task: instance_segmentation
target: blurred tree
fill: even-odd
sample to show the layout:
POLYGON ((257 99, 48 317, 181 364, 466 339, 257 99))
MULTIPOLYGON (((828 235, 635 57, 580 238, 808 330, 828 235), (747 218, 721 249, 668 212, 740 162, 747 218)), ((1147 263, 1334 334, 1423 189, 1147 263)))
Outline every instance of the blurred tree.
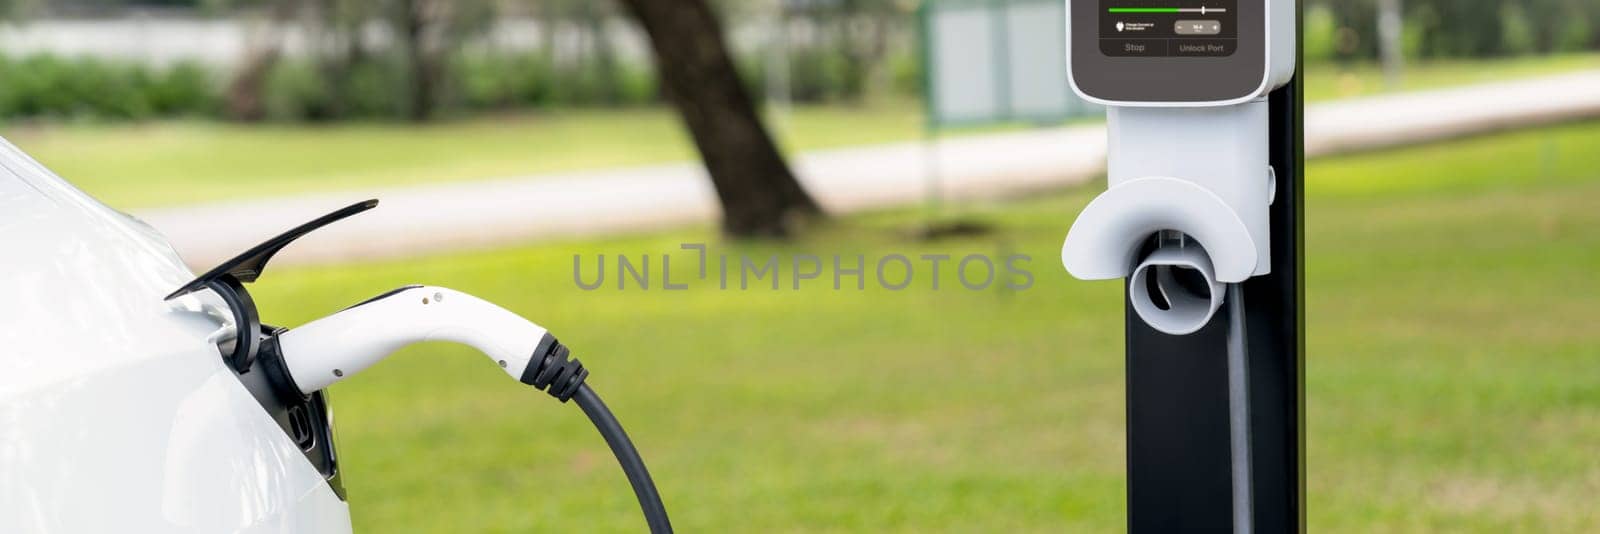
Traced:
POLYGON ((431 119, 441 103, 441 98, 449 73, 449 62, 464 41, 488 30, 495 19, 495 6, 493 2, 482 0, 387 0, 388 23, 401 47, 403 61, 406 66, 408 86, 408 104, 405 111, 409 119, 420 121, 431 119))
MULTIPOLYGON (((1377 10, 1376 0, 1325 0, 1322 4, 1331 11, 1337 28, 1333 34, 1332 47, 1335 58, 1344 61, 1359 59, 1371 59, 1377 57, 1377 10)), ((1408 3, 1415 5, 1416 1, 1408 3)))
POLYGON ((797 181, 756 112, 753 103, 730 58, 719 21, 706 0, 622 0, 625 6, 649 36, 662 86, 686 124, 706 166, 723 208, 723 230, 729 235, 743 237, 784 237, 792 235, 800 223, 823 216, 821 209, 797 181))
POLYGON ((894 0, 838 0, 834 5, 835 44, 837 53, 842 59, 843 96, 850 100, 859 100, 866 94, 873 83, 871 78, 882 71, 882 64, 888 45, 888 38, 892 21, 908 15, 899 11, 899 4, 894 0))
POLYGON ((35 3, 31 0, 0 0, 0 20, 4 20, 12 18, 24 12, 35 3))
POLYGON ((258 120, 268 115, 267 91, 273 72, 280 62, 287 31, 292 27, 303 31, 314 78, 298 98, 307 101, 293 103, 297 118, 334 119, 354 115, 380 115, 394 107, 411 119, 421 121, 434 117, 443 100, 450 76, 450 61, 463 43, 488 29, 495 19, 494 0, 204 0, 208 8, 241 10, 252 15, 255 21, 247 37, 246 54, 228 86, 226 97, 228 116, 241 120, 258 120), (367 38, 372 24, 379 24, 388 31, 390 50, 379 48, 367 38), (385 83, 396 78, 403 83, 403 103, 391 106, 385 83), (399 64, 399 77, 385 77, 385 66, 399 64), (385 63, 382 53, 388 51, 395 63, 385 63))
POLYGON ((1586 49, 1600 48, 1600 34, 1596 34, 1593 29, 1596 25, 1600 25, 1600 3, 1593 0, 1547 0, 1528 7, 1534 17, 1536 26, 1545 30, 1538 34, 1547 41, 1541 49, 1558 52, 1571 52, 1586 49))
POLYGON ((530 2, 533 14, 539 19, 543 40, 541 51, 554 68, 575 73, 557 88, 558 100, 569 102, 578 101, 615 106, 624 100, 624 67, 618 56, 615 44, 616 38, 607 24, 618 17, 615 2, 599 0, 525 0, 530 2), (570 49, 563 49, 561 36, 569 37, 570 49))
POLYGON ((1404 66, 1404 56, 1403 33, 1404 29, 1402 0, 1378 0, 1378 32, 1379 54, 1386 85, 1392 90, 1401 86, 1402 73, 1404 66))
MULTIPOLYGON (((1485 57, 1593 49, 1600 46, 1600 36, 1591 30, 1600 24, 1600 2, 1593 0, 1404 0, 1401 39, 1406 54, 1426 58, 1465 57, 1485 57)), ((1343 60, 1369 60, 1378 58, 1381 47, 1379 5, 1387 0, 1319 0, 1311 3, 1312 11, 1308 11, 1308 24, 1321 21, 1310 16, 1325 10, 1332 14, 1336 28, 1332 42, 1334 57, 1343 60)))
POLYGON ((284 29, 298 7, 298 0, 206 0, 205 7, 212 9, 243 7, 253 8, 248 18, 244 56, 228 84, 223 98, 225 115, 236 120, 255 121, 265 118, 267 114, 265 93, 269 75, 282 56, 284 41, 284 29))
POLYGON ((361 90, 370 88, 355 88, 355 73, 375 60, 367 42, 367 24, 380 16, 378 5, 367 0, 308 0, 307 15, 302 18, 315 69, 322 83, 325 105, 323 112, 329 118, 351 116, 358 111, 373 114, 383 114, 382 106, 373 106, 356 100, 371 100, 369 96, 360 94, 361 90))
POLYGON ((1507 2, 1502 4, 1500 12, 1501 24, 1501 43, 1498 52, 1517 55, 1530 53, 1536 50, 1538 46, 1535 28, 1524 7, 1515 2, 1507 2))
POLYGON ((1325 4, 1319 3, 1309 6, 1304 15, 1303 31, 1304 45, 1304 56, 1308 62, 1318 62, 1334 59, 1336 50, 1335 41, 1339 27, 1332 10, 1325 4))
MULTIPOLYGON (((1553 33, 1554 37, 1552 49, 1558 52, 1572 52, 1582 50, 1592 45, 1594 38, 1589 17, 1581 16, 1565 18, 1560 24, 1559 31, 1553 33)), ((1595 12, 1600 12, 1597 8, 1595 12)))
MULTIPOLYGON (((813 102, 827 100, 857 101, 890 83, 889 55, 894 40, 908 38, 914 4, 898 0, 775 0, 776 9, 786 24, 797 26, 789 45, 793 68, 790 91, 796 100, 813 102)), ((910 41, 894 41, 903 51, 912 49, 910 41)))

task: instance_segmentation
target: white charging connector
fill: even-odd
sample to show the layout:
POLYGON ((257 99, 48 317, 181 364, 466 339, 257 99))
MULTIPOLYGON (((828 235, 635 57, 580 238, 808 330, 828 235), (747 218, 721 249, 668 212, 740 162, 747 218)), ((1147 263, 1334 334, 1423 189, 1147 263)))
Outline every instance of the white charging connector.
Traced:
POLYGON ((546 329, 496 305, 462 292, 435 286, 409 286, 377 297, 283 333, 278 340, 288 372, 303 394, 318 391, 362 371, 396 350, 416 342, 440 340, 467 344, 481 351, 513 378, 521 379, 539 343, 548 333, 546 329))
POLYGON ((544 328, 494 304, 462 292, 435 286, 407 286, 381 295, 296 328, 275 334, 263 359, 267 375, 276 378, 275 390, 307 395, 347 379, 409 344, 426 341, 451 341, 472 346, 490 358, 511 377, 565 402, 570 400, 577 404, 596 426, 616 456, 635 491, 652 534, 673 532, 660 496, 636 448, 595 391, 584 382, 589 372, 544 328))

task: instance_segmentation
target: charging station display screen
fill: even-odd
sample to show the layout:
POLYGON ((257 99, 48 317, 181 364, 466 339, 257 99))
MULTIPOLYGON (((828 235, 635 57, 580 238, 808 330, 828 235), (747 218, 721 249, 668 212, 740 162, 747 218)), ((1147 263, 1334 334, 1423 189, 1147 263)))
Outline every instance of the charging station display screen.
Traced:
POLYGON ((1237 46, 1238 0, 1099 0, 1099 48, 1103 55, 1114 57, 1227 57, 1235 53, 1237 46))

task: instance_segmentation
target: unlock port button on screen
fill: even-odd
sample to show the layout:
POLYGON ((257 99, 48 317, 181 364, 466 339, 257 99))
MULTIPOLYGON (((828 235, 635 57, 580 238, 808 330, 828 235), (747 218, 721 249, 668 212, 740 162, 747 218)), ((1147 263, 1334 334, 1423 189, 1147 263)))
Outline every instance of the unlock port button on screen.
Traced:
POLYGON ((1176 39, 1171 41, 1171 54, 1175 56, 1210 57, 1223 57, 1231 55, 1235 49, 1233 40, 1201 39, 1176 39))

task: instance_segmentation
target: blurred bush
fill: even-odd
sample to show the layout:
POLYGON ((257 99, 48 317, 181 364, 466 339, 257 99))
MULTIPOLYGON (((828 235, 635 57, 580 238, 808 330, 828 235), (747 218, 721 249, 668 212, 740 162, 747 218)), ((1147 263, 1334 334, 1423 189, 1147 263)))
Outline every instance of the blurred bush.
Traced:
POLYGON ((268 73, 262 93, 266 119, 278 121, 324 121, 348 119, 395 118, 404 112, 401 67, 381 60, 370 60, 358 62, 334 72, 329 72, 324 65, 305 60, 283 60, 274 64, 268 73))
POLYGON ((216 92, 216 80, 211 70, 198 63, 192 62, 180 62, 165 70, 164 75, 157 76, 145 91, 152 113, 161 116, 194 115, 212 115, 219 109, 219 101, 216 92))
MULTIPOLYGON (((37 54, 19 58, 0 56, 0 119, 87 119, 110 120, 200 116, 222 118, 222 73, 199 63, 186 62, 160 67, 90 58, 67 58, 50 54, 37 54)), ((444 96, 446 110, 472 111, 526 108, 640 106, 660 101, 655 75, 644 65, 585 63, 559 64, 538 53, 465 55, 453 63, 444 96)), ((405 67, 382 57, 369 58, 333 72, 317 62, 301 59, 279 59, 269 69, 261 93, 266 119, 277 121, 314 121, 399 118, 404 113, 405 67)))
POLYGON ((507 55, 499 54, 482 54, 467 57, 458 63, 462 71, 461 81, 466 105, 476 109, 498 109, 529 105, 546 105, 553 101, 559 82, 554 78, 549 59, 542 55, 528 54, 507 55))
POLYGON ((797 101, 806 102, 817 102, 837 100, 851 100, 860 98, 864 91, 861 74, 853 71, 854 66, 836 51, 816 48, 806 48, 793 53, 789 58, 791 69, 789 76, 791 96, 797 101))
POLYGON ((262 95, 267 118, 275 120, 315 120, 334 118, 333 106, 334 92, 322 80, 311 63, 300 61, 281 61, 273 65, 267 76, 262 95))
POLYGON ((456 86, 452 88, 453 100, 461 107, 471 110, 490 110, 520 108, 640 106, 657 102, 660 98, 658 84, 648 66, 603 61, 555 62, 545 54, 532 52, 493 54, 473 54, 456 61, 456 86))
MULTIPOLYGON (((314 54, 291 54, 281 50, 255 50, 230 71, 190 62, 155 66, 42 54, 0 59, 0 119, 43 117, 113 119, 189 116, 229 117, 242 120, 315 121, 354 119, 426 118, 434 107, 444 114, 528 108, 635 106, 659 103, 661 90, 647 58, 623 53, 627 26, 611 2, 600 0, 542 0, 519 7, 495 0, 432 1, 448 8, 440 20, 416 21, 414 11, 362 0, 331 0, 303 4, 288 0, 265 0, 260 6, 289 6, 277 16, 306 25, 318 46, 314 54), (496 19, 510 17, 551 29, 534 50, 497 48, 491 30, 496 19), (372 39, 365 32, 369 25, 387 29, 387 35, 422 22, 436 38, 425 47, 406 39, 372 39)), ((922 85, 915 12, 921 2, 970 0, 859 0, 770 4, 748 0, 716 1, 726 18, 732 41, 739 44, 741 74, 757 100, 780 92, 796 103, 851 102, 878 96, 917 97, 922 85), (772 91, 774 82, 787 82, 787 90, 772 91), (781 58, 772 54, 774 45, 786 49, 781 58)), ((1403 27, 1400 45, 1405 56, 1417 59, 1494 57, 1600 49, 1600 0, 1401 0, 1403 27)), ((1378 0, 1309 0, 1305 17, 1305 51, 1308 61, 1369 62, 1378 58, 1378 0)), ((133 5, 132 0, 63 0, 64 4, 133 5)), ((200 10, 201 0, 159 0, 176 9, 200 10)), ((246 0, 212 0, 220 6, 245 5, 246 0)))
POLYGON ((214 77, 210 71, 195 63, 178 63, 166 68, 113 62, 90 58, 66 58, 49 54, 37 54, 19 58, 0 56, 0 103, 0 118, 136 119, 159 116, 211 115, 216 112, 217 94, 214 77))
MULTIPOLYGON (((1500 57, 1538 53, 1570 52, 1600 48, 1600 34, 1593 29, 1600 24, 1600 2, 1593 0, 1401 0, 1404 25, 1403 48, 1408 56, 1419 59, 1500 57)), ((1377 0, 1315 0, 1309 4, 1306 16, 1306 54, 1310 60, 1368 61, 1378 58, 1377 0)))
POLYGON ((1305 11, 1303 25, 1303 52, 1306 59, 1313 62, 1334 59, 1336 55, 1336 41, 1340 27, 1333 11, 1326 5, 1312 5, 1305 11))

